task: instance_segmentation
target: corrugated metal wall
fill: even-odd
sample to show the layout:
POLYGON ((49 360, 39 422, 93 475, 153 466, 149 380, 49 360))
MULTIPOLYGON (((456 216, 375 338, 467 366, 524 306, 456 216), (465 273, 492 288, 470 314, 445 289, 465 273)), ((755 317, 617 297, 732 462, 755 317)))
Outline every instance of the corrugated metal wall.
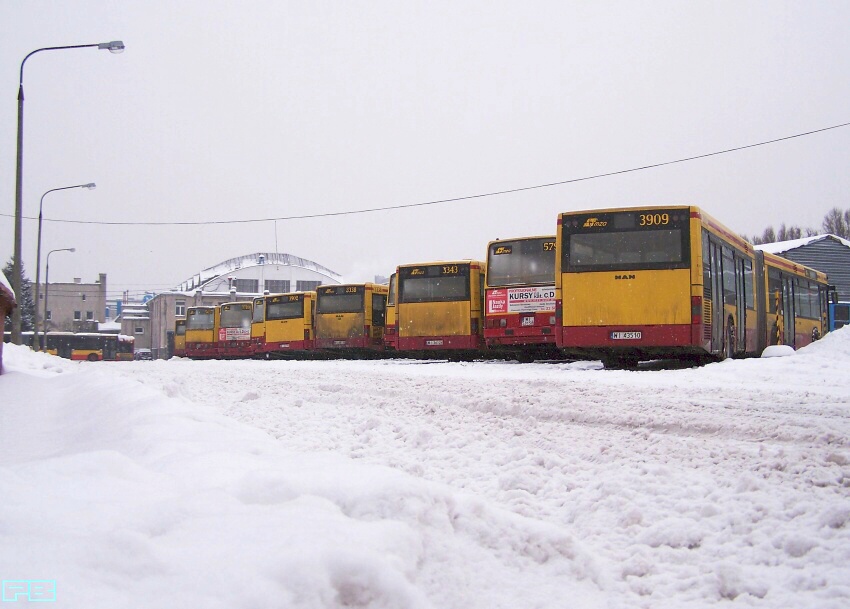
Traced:
POLYGON ((840 301, 850 301, 850 248, 835 239, 827 237, 819 241, 782 253, 781 256, 823 272, 828 275, 830 284, 836 285, 840 301))

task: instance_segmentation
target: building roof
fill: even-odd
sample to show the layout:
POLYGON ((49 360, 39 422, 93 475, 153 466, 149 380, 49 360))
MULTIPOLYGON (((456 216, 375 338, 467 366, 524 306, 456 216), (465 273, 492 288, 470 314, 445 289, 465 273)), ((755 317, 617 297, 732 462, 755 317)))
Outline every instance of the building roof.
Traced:
POLYGON ((204 270, 175 287, 172 291, 179 292, 191 292, 217 278, 237 270, 261 265, 260 260, 261 255, 264 260, 263 265, 277 265, 298 267, 317 272, 325 275, 337 282, 341 282, 341 275, 315 262, 286 253, 278 253, 258 252, 226 260, 204 270))
POLYGON ((827 239, 833 239, 850 248, 850 241, 831 234, 813 236, 794 240, 757 245, 756 244, 755 249, 774 254, 782 254, 791 250, 811 244, 820 241, 827 239))

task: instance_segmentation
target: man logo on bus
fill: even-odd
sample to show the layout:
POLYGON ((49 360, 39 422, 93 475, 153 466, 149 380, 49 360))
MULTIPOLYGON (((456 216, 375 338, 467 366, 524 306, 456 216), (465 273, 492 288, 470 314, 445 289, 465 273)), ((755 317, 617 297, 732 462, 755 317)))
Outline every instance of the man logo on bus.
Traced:
POLYGON ((498 246, 493 255, 511 254, 512 252, 512 247, 510 246, 498 246))
POLYGON ((599 221, 599 219, 595 217, 591 217, 586 220, 582 228, 599 227, 603 227, 607 226, 607 222, 603 221, 599 221))

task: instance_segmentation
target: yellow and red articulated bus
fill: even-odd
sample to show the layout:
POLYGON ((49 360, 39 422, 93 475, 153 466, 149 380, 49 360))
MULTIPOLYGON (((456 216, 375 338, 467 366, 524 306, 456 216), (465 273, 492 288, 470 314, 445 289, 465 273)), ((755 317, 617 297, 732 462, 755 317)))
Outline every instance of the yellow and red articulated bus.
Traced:
POLYGON ((187 308, 186 325, 186 356, 192 359, 208 359, 218 357, 218 348, 217 341, 219 310, 213 306, 200 306, 187 308))
POLYGON ((123 337, 117 334, 54 332, 48 332, 46 336, 46 352, 68 359, 79 361, 121 361, 124 355, 119 353, 119 344, 126 348, 126 339, 122 344, 121 338, 130 339, 129 343, 131 350, 133 344, 132 337, 123 337))
POLYGON ((757 251, 757 267, 765 270, 760 274, 763 284, 761 292, 765 294, 766 302, 765 334, 763 329, 759 329, 762 335, 766 336, 761 346, 783 344, 798 348, 802 347, 818 339, 829 330, 829 288, 826 275, 778 256, 765 252, 757 251))
POLYGON ((318 286, 315 317, 315 347, 329 352, 342 351, 364 355, 383 351, 388 287, 384 285, 371 283, 318 286))
POLYGON ((219 305, 218 312, 217 347, 218 356, 224 358, 246 358, 253 356, 254 350, 251 340, 251 328, 253 313, 253 302, 232 302, 219 305))
POLYGON ((396 313, 397 272, 394 272, 390 277, 386 310, 386 318, 384 338, 384 345, 387 351, 394 351, 397 349, 398 337, 398 329, 396 313))
POLYGON ((826 326, 824 318, 808 317, 816 308, 826 310, 827 283, 825 275, 762 252, 693 205, 661 207, 605 209, 563 213, 559 216, 556 240, 556 291, 557 343, 569 356, 601 359, 609 367, 632 367, 643 359, 672 358, 700 360, 760 354, 767 345, 778 341, 799 348, 805 341, 804 334, 821 336, 826 326), (771 339, 768 326, 768 295, 771 271, 782 276, 787 294, 778 306, 782 307, 777 321, 784 333, 771 339), (805 309, 792 307, 799 279, 818 304, 805 309))
POLYGON ((397 272, 398 290, 395 309, 398 328, 397 349, 400 354, 412 356, 425 356, 436 353, 452 357, 451 352, 481 352, 484 347, 483 327, 484 323, 484 277, 486 265, 483 261, 455 261, 400 265, 397 272))
POLYGON ((179 319, 175 321, 174 346, 173 356, 180 357, 186 357, 186 319, 179 319))
POLYGON ((484 338, 488 349, 514 353, 518 359, 554 358, 560 355, 556 342, 555 291, 555 262, 556 240, 553 236, 529 237, 491 241, 488 245, 487 257, 484 338))
POLYGON ((315 351, 315 335, 313 324, 315 309, 316 291, 291 293, 270 295, 254 300, 254 320, 252 324, 252 333, 255 343, 256 355, 282 357, 300 355, 315 351))

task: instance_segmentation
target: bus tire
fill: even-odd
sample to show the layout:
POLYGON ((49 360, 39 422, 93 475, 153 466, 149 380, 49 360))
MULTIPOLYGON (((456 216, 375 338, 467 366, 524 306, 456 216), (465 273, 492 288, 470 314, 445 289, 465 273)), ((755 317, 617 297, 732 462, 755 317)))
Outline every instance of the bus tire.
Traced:
POLYGON ((812 336, 811 334, 812 342, 818 341, 821 336, 820 335, 819 329, 815 326, 812 330, 812 336))
POLYGON ((98 361, 99 361, 99 359, 98 355, 94 353, 90 353, 87 357, 87 360, 91 362, 98 361))

